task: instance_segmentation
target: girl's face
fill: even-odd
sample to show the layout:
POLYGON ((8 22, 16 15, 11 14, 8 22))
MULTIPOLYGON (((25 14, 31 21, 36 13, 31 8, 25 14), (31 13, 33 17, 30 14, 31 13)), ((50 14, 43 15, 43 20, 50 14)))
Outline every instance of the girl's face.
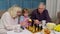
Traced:
POLYGON ((24 16, 28 17, 26 16, 28 16, 28 11, 27 10, 23 10, 25 11, 24 16))
POLYGON ((28 13, 24 13, 24 16, 27 17, 28 15, 28 13))

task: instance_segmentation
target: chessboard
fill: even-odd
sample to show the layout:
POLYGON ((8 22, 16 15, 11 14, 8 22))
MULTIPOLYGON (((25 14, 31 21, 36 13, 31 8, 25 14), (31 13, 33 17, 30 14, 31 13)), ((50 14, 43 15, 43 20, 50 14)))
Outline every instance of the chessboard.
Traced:
POLYGON ((27 26, 29 27, 25 28, 33 33, 41 32, 41 29, 37 27, 33 26, 27 26))

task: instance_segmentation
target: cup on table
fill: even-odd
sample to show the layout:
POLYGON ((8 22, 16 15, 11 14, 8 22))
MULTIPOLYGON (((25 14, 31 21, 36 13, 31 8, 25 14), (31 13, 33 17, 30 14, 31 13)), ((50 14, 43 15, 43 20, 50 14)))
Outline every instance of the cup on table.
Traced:
POLYGON ((22 30, 21 25, 15 25, 14 30, 14 32, 22 32, 22 30))

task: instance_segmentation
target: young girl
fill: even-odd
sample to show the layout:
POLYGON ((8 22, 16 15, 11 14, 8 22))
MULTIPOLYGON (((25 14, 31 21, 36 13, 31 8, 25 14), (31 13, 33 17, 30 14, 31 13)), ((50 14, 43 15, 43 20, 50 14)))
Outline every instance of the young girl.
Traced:
POLYGON ((27 27, 28 27, 29 15, 28 17, 29 12, 28 9, 23 9, 22 12, 22 16, 20 18, 20 25, 21 23, 24 28, 27 27))

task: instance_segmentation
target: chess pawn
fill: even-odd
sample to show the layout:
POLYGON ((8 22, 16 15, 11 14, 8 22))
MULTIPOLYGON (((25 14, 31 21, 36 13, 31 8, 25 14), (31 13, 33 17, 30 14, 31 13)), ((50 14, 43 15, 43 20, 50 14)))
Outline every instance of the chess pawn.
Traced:
POLYGON ((35 32, 34 28, 32 32, 34 33, 35 32))
POLYGON ((37 29, 38 27, 38 32, 39 30, 39 23, 37 29))
POLYGON ((42 29, 42 24, 39 24, 39 29, 42 30, 43 28, 42 29))
POLYGON ((29 20, 30 24, 32 21, 30 18, 29 20))
POLYGON ((35 33, 35 26, 33 24, 33 30, 35 33))
POLYGON ((32 21, 31 19, 28 19, 28 28, 27 26, 28 30, 30 25, 31 25, 32 21))
POLYGON ((38 26, 39 25, 35 24, 35 32, 38 31, 38 26))
POLYGON ((38 28, 36 28, 36 33, 38 30, 38 28))
POLYGON ((34 24, 35 28, 35 33, 36 31, 36 26, 37 28, 36 24, 34 24))

